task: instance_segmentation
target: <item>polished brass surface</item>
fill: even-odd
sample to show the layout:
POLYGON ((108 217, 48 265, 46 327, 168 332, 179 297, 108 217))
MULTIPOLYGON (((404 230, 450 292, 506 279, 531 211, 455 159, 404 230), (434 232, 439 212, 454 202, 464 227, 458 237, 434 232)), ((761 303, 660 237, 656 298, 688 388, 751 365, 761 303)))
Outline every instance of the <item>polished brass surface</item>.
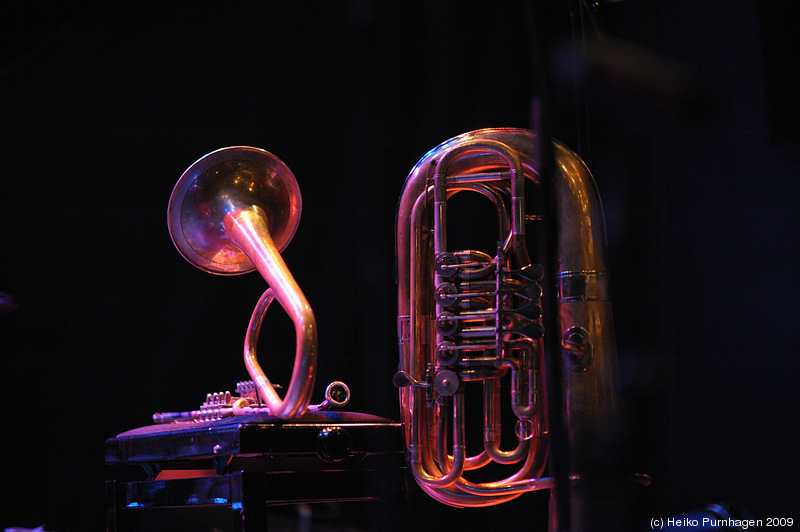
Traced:
POLYGON ((168 207, 168 224, 173 241, 180 252, 190 263, 208 272, 223 275, 241 274, 257 269, 269 286, 259 300, 252 315, 245 339, 244 359, 247 369, 258 392, 254 401, 242 401, 229 410, 234 414, 266 409, 271 415, 286 419, 300 416, 308 407, 315 380, 317 355, 317 330, 315 317, 307 300, 280 254, 295 233, 301 210, 301 198, 296 179, 287 166, 271 153, 256 148, 239 146, 220 149, 201 158, 186 170, 174 188, 168 207), (277 300, 295 324, 296 346, 293 374, 284 398, 280 397, 258 362, 256 352, 258 337, 264 317, 271 303, 277 300))
POLYGON ((267 230, 279 253, 284 250, 296 231, 302 208, 301 196, 296 179, 288 167, 271 153, 253 147, 228 147, 207 154, 189 167, 177 183, 170 198, 168 222, 171 236, 178 250, 189 262, 206 271, 217 274, 233 274, 246 273, 255 269, 252 260, 225 229, 225 217, 260 207, 260 214, 267 224, 267 230))
POLYGON ((608 296, 603 214, 592 176, 578 156, 559 143, 554 142, 555 170, 550 186, 555 200, 543 199, 557 218, 557 237, 545 254, 554 254, 557 272, 545 272, 548 261, 538 256, 539 265, 530 259, 540 247, 527 230, 549 214, 534 211, 532 198, 542 183, 536 133, 519 129, 484 129, 455 137, 427 153, 408 175, 397 211, 398 329, 401 369, 393 380, 400 390, 401 417, 405 428, 407 461, 420 487, 441 502, 454 506, 487 506, 505 502, 531 490, 554 488, 554 478, 543 477, 548 455, 547 401, 543 335, 557 335, 563 350, 555 356, 563 362, 564 416, 571 449, 573 482, 580 477, 584 453, 591 440, 616 420, 619 385, 610 300, 608 296), (455 194, 473 192, 488 199, 496 211, 498 230, 496 255, 448 248, 451 233, 459 229, 448 223, 448 204, 455 194), (477 432, 484 448, 470 454, 466 448, 465 395, 477 386, 482 395, 483 421, 477 432), (558 315, 551 318, 556 330, 543 330, 541 290, 554 294, 558 315), (501 409, 512 410, 516 443, 501 442, 501 409), (504 472, 495 480, 476 480, 475 470, 496 462, 504 472), (509 389, 511 397, 501 401, 501 390, 509 389))

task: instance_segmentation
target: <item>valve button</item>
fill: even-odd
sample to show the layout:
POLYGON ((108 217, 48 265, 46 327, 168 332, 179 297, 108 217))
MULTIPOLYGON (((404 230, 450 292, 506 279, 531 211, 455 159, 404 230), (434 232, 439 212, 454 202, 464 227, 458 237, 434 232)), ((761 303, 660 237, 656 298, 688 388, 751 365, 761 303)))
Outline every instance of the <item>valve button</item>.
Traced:
POLYGON ((459 387, 460 382, 456 373, 451 370, 442 370, 436 374, 434 385, 436 390, 440 395, 447 396, 451 396, 455 394, 459 387))

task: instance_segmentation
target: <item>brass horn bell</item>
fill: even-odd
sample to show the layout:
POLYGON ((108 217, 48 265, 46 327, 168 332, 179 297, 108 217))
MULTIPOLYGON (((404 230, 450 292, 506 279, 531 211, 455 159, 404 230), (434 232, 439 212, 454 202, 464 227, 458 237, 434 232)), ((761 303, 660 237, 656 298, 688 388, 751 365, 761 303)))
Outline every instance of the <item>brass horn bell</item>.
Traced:
POLYGON ((261 210, 260 214, 267 222, 268 231, 279 252, 283 251, 293 237, 299 223, 302 205, 300 192, 295 176, 282 161, 269 152, 251 147, 238 146, 219 149, 200 158, 185 171, 175 186, 169 202, 169 228, 172 239, 178 250, 191 263, 206 272, 223 275, 244 274, 256 268, 251 259, 226 233, 224 220, 226 215, 238 209, 261 210))

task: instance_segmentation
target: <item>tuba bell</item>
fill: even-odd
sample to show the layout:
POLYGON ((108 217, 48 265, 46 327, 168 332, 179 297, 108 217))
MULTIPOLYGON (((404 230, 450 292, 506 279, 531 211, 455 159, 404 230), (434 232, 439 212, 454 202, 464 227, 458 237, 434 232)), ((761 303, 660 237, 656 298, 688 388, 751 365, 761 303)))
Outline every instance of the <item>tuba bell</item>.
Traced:
POLYGON ((404 185, 397 212, 397 252, 399 369, 394 378, 399 394, 409 468, 421 488, 438 501, 456 507, 482 507, 503 503, 530 491, 555 488, 555 476, 542 477, 548 462, 550 433, 548 410, 560 407, 569 444, 569 484, 580 482, 583 466, 593 455, 592 443, 616 426, 618 406, 618 373, 606 261, 603 213, 593 178, 582 160, 565 146, 553 141, 553 178, 542 176, 537 134, 527 129, 482 129, 461 135, 432 149, 414 166, 404 185), (497 214, 497 250, 450 249, 448 203, 454 195, 469 192, 485 198, 497 214), (556 345, 562 394, 554 400, 548 397, 546 345, 556 345), (529 236, 552 212, 557 218, 549 249, 529 236), (478 418, 477 443, 467 444, 467 420, 478 418), (477 394, 476 416, 467 415, 467 407, 477 394), (549 187, 549 197, 541 198, 542 185, 549 187), (553 305, 542 305, 543 298, 552 297, 553 305), (542 315, 552 306, 556 316, 542 315))

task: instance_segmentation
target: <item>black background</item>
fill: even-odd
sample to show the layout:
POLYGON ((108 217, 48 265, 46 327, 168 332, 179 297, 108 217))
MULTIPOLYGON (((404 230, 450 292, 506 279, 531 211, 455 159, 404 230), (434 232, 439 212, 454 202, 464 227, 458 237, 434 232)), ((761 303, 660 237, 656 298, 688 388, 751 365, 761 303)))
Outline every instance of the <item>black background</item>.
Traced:
MULTIPOLYGON (((283 255, 315 310, 320 330, 320 360, 315 401, 330 380, 344 379, 354 392, 350 408, 397 419, 394 260, 395 208, 406 174, 426 150, 459 133, 488 126, 529 127, 530 101, 540 75, 532 66, 530 13, 520 1, 473 4, 352 0, 336 2, 106 4, 96 3, 18 7, 2 21, 0 213, 0 290, 15 295, 20 309, 0 314, 3 485, 1 527, 48 525, 48 530, 95 530, 104 528, 104 439, 148 422, 154 411, 195 409, 207 392, 229 389, 246 376, 240 352, 248 317, 265 284, 257 274, 217 278, 192 267, 175 251, 166 228, 166 203, 178 176, 201 155, 227 145, 264 147, 285 161, 299 179, 304 205, 299 231, 283 255)), ((546 10, 554 135, 580 151, 598 181, 606 216, 623 387, 631 412, 630 458, 655 480, 633 512, 641 522, 725 501, 756 517, 794 517, 800 465, 796 451, 798 346, 798 110, 796 17, 780 3, 627 1, 579 11, 577 3, 552 2, 546 10), (571 77, 568 60, 573 46, 589 55, 580 77, 571 77)), ((420 524, 502 517, 499 528, 541 528, 546 496, 537 493, 504 510, 451 511, 435 503, 421 503, 412 515, 420 524)), ((272 344, 261 356, 272 380, 288 379, 293 339, 279 316, 264 334, 272 344)))

